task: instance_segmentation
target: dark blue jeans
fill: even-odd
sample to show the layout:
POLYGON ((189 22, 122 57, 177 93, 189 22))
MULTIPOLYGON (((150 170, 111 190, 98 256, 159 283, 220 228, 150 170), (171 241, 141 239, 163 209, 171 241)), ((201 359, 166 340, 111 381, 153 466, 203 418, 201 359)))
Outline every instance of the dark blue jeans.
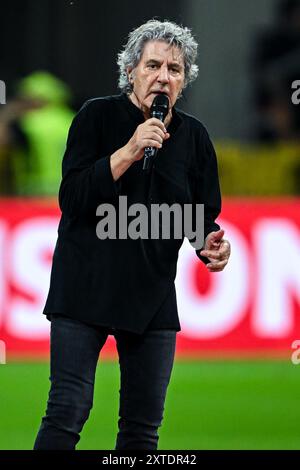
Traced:
POLYGON ((95 374, 99 354, 109 334, 113 334, 116 340, 120 366, 121 378, 118 430, 115 450, 131 449, 156 450, 158 443, 158 430, 163 418, 164 404, 174 359, 176 336, 176 331, 166 329, 145 331, 142 335, 90 325, 68 318, 56 315, 52 317, 50 343, 51 348, 50 363, 50 379, 51 383, 45 416, 44 416, 34 444, 34 450, 58 449, 73 450, 80 439, 80 433, 93 405, 95 374))

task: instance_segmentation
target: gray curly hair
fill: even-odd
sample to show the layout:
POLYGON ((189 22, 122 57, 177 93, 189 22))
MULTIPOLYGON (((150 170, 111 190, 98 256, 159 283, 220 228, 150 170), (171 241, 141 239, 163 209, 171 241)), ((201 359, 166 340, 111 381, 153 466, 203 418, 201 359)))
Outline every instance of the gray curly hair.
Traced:
POLYGON ((134 69, 138 64, 142 56, 145 44, 149 41, 156 40, 164 41, 179 48, 183 54, 185 69, 185 73, 184 88, 196 78, 198 74, 198 67, 195 63, 197 55, 197 49, 198 45, 191 33, 189 28, 180 26, 175 23, 166 20, 162 22, 158 20, 151 19, 129 33, 128 37, 128 41, 124 46, 123 50, 118 54, 117 63, 119 67, 119 74, 118 85, 121 90, 128 93, 132 92, 132 85, 129 81, 127 68, 134 69))

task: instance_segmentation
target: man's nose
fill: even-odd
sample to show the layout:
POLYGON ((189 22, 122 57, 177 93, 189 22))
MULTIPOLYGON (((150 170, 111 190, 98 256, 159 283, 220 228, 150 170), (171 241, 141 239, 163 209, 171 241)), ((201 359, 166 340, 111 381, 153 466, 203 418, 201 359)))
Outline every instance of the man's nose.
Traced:
POLYGON ((165 67, 161 67, 159 71, 159 76, 158 74, 157 80, 161 83, 168 83, 169 81, 169 72, 167 68, 165 67))

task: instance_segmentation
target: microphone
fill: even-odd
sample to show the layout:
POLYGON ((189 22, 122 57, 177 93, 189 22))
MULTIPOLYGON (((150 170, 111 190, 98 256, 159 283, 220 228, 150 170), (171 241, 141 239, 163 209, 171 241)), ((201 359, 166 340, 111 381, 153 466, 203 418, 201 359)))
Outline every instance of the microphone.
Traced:
MULTIPOLYGON (((168 113, 169 105, 169 100, 167 95, 163 94, 158 94, 154 99, 151 106, 150 111, 150 116, 158 119, 163 122, 168 113)), ((143 170, 148 170, 151 168, 151 164, 153 160, 157 153, 158 149, 154 147, 145 147, 144 151, 143 170)))

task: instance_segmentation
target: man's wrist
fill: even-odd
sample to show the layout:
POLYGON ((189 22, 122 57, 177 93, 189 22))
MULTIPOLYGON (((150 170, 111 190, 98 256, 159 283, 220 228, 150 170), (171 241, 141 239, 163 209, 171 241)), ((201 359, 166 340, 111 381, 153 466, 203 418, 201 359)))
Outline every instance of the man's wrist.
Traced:
POLYGON ((113 177, 114 181, 115 181, 130 167, 133 162, 129 159, 128 154, 125 148, 123 147, 112 154, 110 158, 110 162, 111 170, 113 177))

